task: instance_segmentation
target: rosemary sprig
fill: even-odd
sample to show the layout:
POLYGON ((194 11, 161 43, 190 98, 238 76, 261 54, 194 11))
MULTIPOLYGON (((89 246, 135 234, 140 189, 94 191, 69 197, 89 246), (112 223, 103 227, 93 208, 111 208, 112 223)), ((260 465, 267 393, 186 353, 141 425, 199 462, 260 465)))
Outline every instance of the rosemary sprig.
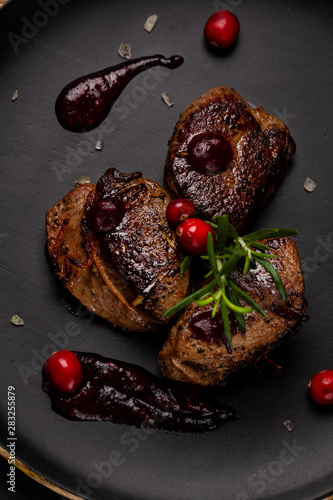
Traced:
MULTIPOLYGON (((244 332, 246 331, 245 314, 256 311, 266 318, 266 312, 245 292, 232 281, 230 275, 238 265, 242 264, 243 274, 247 274, 250 268, 259 263, 270 275, 284 301, 287 297, 282 280, 274 266, 269 261, 277 256, 269 252, 271 248, 257 240, 297 235, 298 231, 286 228, 262 229, 240 237, 235 228, 229 223, 227 215, 213 217, 209 223, 216 233, 216 242, 214 246, 212 234, 208 232, 207 243, 207 253, 199 257, 208 269, 204 279, 211 279, 207 284, 178 303, 163 314, 164 318, 172 315, 193 303, 195 301, 198 306, 203 306, 213 302, 212 317, 214 317, 220 307, 224 329, 224 333, 229 345, 228 350, 232 350, 232 340, 229 313, 232 313, 244 332), (246 303, 245 308, 240 302, 246 303)), ((182 275, 189 268, 194 258, 188 254, 183 261, 181 268, 182 275)))

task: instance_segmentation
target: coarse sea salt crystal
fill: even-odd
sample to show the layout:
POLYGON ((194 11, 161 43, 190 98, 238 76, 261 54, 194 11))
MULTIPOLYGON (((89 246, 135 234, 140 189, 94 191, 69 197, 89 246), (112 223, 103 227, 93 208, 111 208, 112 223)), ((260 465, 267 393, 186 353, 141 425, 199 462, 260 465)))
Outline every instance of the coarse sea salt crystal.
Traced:
POLYGON ((14 315, 13 315, 11 319, 11 323, 16 326, 23 326, 24 324, 24 323, 23 319, 19 317, 20 316, 16 314, 14 315))
POLYGON ((98 139, 96 143, 95 149, 99 151, 101 151, 103 148, 103 143, 102 139, 98 139))
POLYGON ((144 25, 144 29, 148 32, 151 32, 153 29, 157 21, 158 17, 156 14, 152 14, 154 15, 149 16, 146 21, 144 25))
POLYGON ((289 432, 293 431, 294 427, 295 427, 293 422, 289 420, 285 420, 283 423, 283 424, 289 432))
POLYGON ((162 92, 161 96, 163 100, 168 107, 170 107, 174 105, 174 101, 171 98, 168 93, 164 91, 165 92, 162 92))
POLYGON ((86 175, 82 175, 79 179, 75 181, 75 184, 78 185, 87 184, 91 183, 91 179, 90 176, 86 175))
POLYGON ((132 56, 131 51, 131 45, 126 43, 121 43, 118 50, 118 54, 123 58, 127 59, 131 59, 132 56))
POLYGON ((18 97, 18 90, 15 90, 13 95, 11 99, 13 101, 15 101, 18 97))
POLYGON ((317 185, 312 179, 308 178, 307 178, 304 183, 304 189, 309 192, 313 192, 317 185))

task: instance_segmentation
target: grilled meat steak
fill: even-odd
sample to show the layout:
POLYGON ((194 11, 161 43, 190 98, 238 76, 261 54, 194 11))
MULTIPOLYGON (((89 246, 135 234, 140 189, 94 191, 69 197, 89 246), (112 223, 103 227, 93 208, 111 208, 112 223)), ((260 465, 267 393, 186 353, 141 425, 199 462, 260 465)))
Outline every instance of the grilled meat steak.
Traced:
POLYGON ((284 175, 291 157, 295 150, 295 145, 287 127, 280 119, 268 114, 261 106, 253 110, 235 90, 224 87, 218 87, 210 90, 190 104, 180 117, 169 142, 169 148, 165 165, 164 182, 166 190, 175 198, 186 198, 191 199, 202 218, 209 219, 217 215, 228 214, 230 221, 241 234, 250 225, 275 189, 276 185, 284 175))
POLYGON ((186 296, 188 285, 188 274, 180 276, 180 267, 182 258, 175 244, 175 235, 165 219, 165 210, 170 200, 169 196, 158 183, 144 178, 138 172, 126 175, 113 168, 107 171, 97 183, 77 186, 46 212, 47 245, 55 275, 59 278, 65 287, 91 311, 111 322, 113 325, 136 331, 154 331, 158 325, 165 322, 162 318, 163 312, 186 296), (105 210, 105 203, 115 207, 118 209, 110 215, 105 210), (102 201, 104 212, 97 212, 94 224, 90 221, 102 201))
POLYGON ((278 258, 269 260, 277 269, 285 287, 288 301, 283 302, 275 285, 269 274, 258 264, 257 269, 252 269, 244 276, 240 270, 230 276, 234 282, 256 301, 267 314, 267 319, 256 312, 245 314, 246 332, 241 332, 236 321, 231 321, 233 349, 229 352, 223 329, 223 324, 218 314, 213 321, 211 318, 212 304, 200 307, 193 303, 187 307, 174 325, 159 355, 158 361, 162 373, 171 379, 205 385, 224 384, 229 373, 251 363, 283 341, 288 334, 299 329, 306 309, 306 303, 303 297, 304 289, 303 276, 297 250, 293 241, 285 237, 263 241, 278 258))

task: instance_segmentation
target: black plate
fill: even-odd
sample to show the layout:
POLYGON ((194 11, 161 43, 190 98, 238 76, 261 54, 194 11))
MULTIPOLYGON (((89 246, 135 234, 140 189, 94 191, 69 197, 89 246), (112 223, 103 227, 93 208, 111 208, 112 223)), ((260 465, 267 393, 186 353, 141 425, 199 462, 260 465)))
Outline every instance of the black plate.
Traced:
POLYGON ((257 0, 193 1, 131 1, 81 0, 42 2, 14 0, 0 12, 2 41, 1 46, 1 227, 0 234, 2 297, 1 324, 1 446, 6 447, 7 386, 15 386, 17 398, 17 457, 41 475, 69 491, 91 499, 181 500, 266 498, 314 499, 333 491, 333 412, 313 406, 307 396, 306 382, 317 371, 333 367, 331 319, 333 244, 332 217, 332 144, 331 119, 333 2, 287 1, 270 2, 257 0), (41 390, 41 366, 50 353, 59 348, 90 351, 138 364, 158 374, 156 356, 163 339, 159 335, 123 334, 81 309, 75 317, 65 309, 45 258, 44 212, 74 186, 76 178, 87 173, 95 182, 110 165, 126 172, 138 170, 161 183, 168 138, 180 113, 192 100, 213 86, 233 86, 250 102, 282 118, 289 126, 298 148, 288 174, 260 216, 257 227, 294 227, 301 230, 297 242, 304 267, 310 320, 274 357, 284 367, 279 375, 268 364, 260 375, 252 369, 234 379, 227 387, 215 390, 218 397, 235 405, 241 418, 205 435, 177 435, 161 432, 148 433, 109 423, 78 423, 65 420, 51 411, 48 397, 41 390), (159 53, 169 56, 180 53, 186 62, 175 71, 152 72, 149 79, 141 74, 127 87, 109 117, 115 129, 103 135, 104 147, 100 153, 94 149, 99 129, 81 136, 63 130, 55 120, 54 101, 62 87, 77 76, 121 62, 116 50, 121 42, 131 43, 134 57, 159 53), (203 25, 214 9, 229 7, 240 18, 241 32, 236 47, 223 56, 208 49, 202 38, 203 25), (142 29, 147 16, 154 13, 160 15, 156 27, 150 35, 142 29), (310 176, 318 185, 312 195, 305 191, 302 184, 310 176), (26 322, 22 328, 11 325, 10 317, 18 312, 26 322), (169 109, 159 97, 165 89, 176 103, 169 109), (290 434, 282 423, 289 418, 296 427, 290 434), (20 97, 15 101, 10 100, 16 88, 20 97))

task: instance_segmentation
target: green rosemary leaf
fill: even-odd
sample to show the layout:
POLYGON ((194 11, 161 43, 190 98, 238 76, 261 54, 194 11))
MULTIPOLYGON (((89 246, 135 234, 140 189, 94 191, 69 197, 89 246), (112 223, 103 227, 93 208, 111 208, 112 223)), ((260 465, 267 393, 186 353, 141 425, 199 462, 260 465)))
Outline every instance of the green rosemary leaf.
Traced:
POLYGON ((240 243, 237 241, 236 245, 235 243, 234 251, 229 258, 223 265, 219 273, 220 276, 224 275, 227 276, 233 271, 237 263, 241 258, 245 256, 247 250, 241 249, 240 243))
POLYGON ((267 245, 265 245, 257 241, 250 244, 251 247, 259 249, 265 251, 269 251, 272 249, 267 245))
MULTIPOLYGON (((230 257, 231 253, 232 252, 230 252, 220 255, 217 254, 216 257, 216 259, 223 260, 225 260, 230 257)), ((205 261, 209 261, 209 256, 207 255, 200 255, 200 258, 205 261)), ((226 247, 224 250, 227 251, 226 247)))
POLYGON ((216 258, 220 260, 225 260, 229 258, 231 254, 229 253, 225 253, 227 254, 217 255, 216 258))
POLYGON ((221 300, 221 313, 224 329, 224 333, 229 345, 227 345, 228 352, 232 353, 232 340, 230 324, 229 319, 228 312, 226 304, 222 298, 221 300))
POLYGON ((219 305, 220 303, 222 293, 222 289, 220 288, 215 294, 215 303, 212 312, 212 318, 215 318, 216 313, 219 305))
POLYGON ((276 258, 279 257, 273 254, 268 254, 251 250, 251 254, 260 258, 265 258, 269 259, 276 258))
POLYGON ((180 310, 186 307, 196 300, 198 300, 204 296, 211 290, 216 286, 216 282, 215 277, 210 283, 190 295, 186 297, 181 301, 166 311, 164 312, 162 317, 163 319, 169 316, 174 314, 180 310))
POLYGON ((229 222, 227 213, 221 216, 214 216, 212 219, 216 226, 216 229, 218 229, 219 220, 223 218, 223 223, 228 234, 228 239, 232 240, 236 240, 240 237, 239 236, 234 226, 229 222))
POLYGON ((239 237, 238 233, 233 225, 228 221, 229 231, 229 237, 234 240, 238 241, 239 237))
POLYGON ((190 266, 193 260, 194 256, 192 255, 186 255, 182 262, 180 272, 183 275, 187 270, 190 266))
POLYGON ((212 273, 214 272, 210 271, 203 277, 206 279, 211 276, 214 274, 212 273))
POLYGON ((264 317, 266 318, 267 316, 264 310, 247 294, 233 282, 229 279, 228 279, 227 283, 231 288, 235 290, 237 294, 243 298, 250 306, 264 317))
POLYGON ((286 291, 282 281, 281 278, 276 270, 272 265, 272 264, 264 259, 258 257, 254 257, 260 265, 261 264, 264 269, 269 273, 278 289, 279 292, 283 301, 286 301, 287 299, 286 291))
POLYGON ((215 297, 213 295, 209 295, 209 297, 196 300, 196 304, 199 306, 203 306, 208 304, 215 300, 215 297))
POLYGON ((229 235, 229 227, 228 216, 224 215, 217 218, 217 236, 216 253, 218 254, 222 252, 227 243, 229 235))
POLYGON ((209 258, 212 271, 217 283, 219 287, 222 287, 223 285, 220 277, 216 259, 215 255, 214 246, 212 235, 211 233, 208 233, 207 238, 207 251, 209 258))
POLYGON ((217 228, 218 223, 218 219, 222 216, 213 216, 211 220, 212 220, 216 227, 217 228))
POLYGON ((247 253, 246 256, 245 262, 243 270, 243 275, 247 274, 248 271, 250 266, 251 260, 250 255, 249 257, 249 253, 247 253))
MULTIPOLYGON (((213 229, 217 230, 218 227, 217 224, 211 221, 207 220, 205 220, 206 223, 210 225, 213 229)), ((214 216, 213 219, 211 220, 214 220, 214 216)))
POLYGON ((220 301, 216 300, 213 308, 211 316, 213 317, 211 318, 215 318, 215 317, 217 310, 218 307, 220 303, 220 301))
MULTIPOLYGON (((245 332, 246 334, 246 325, 245 321, 244 316, 243 314, 235 311, 232 311, 234 316, 237 321, 241 326, 244 334, 245 332)), ((227 292, 231 301, 238 306, 241 307, 241 303, 240 302, 237 293, 231 288, 229 286, 227 292)))
POLYGON ((243 241, 249 246, 254 242, 258 240, 264 239, 275 238, 285 236, 290 236, 297 235, 298 231, 293 229, 285 228, 274 228, 272 229, 262 229, 252 233, 246 235, 242 237, 243 241))
POLYGON ((252 312, 254 310, 250 307, 246 308, 241 306, 237 306, 237 305, 232 303, 228 298, 225 292, 225 291, 222 290, 222 295, 223 299, 228 307, 233 311, 243 314, 252 312))
POLYGON ((230 256, 233 253, 234 249, 234 244, 232 245, 228 246, 230 247, 225 247, 224 250, 224 252, 230 256))

